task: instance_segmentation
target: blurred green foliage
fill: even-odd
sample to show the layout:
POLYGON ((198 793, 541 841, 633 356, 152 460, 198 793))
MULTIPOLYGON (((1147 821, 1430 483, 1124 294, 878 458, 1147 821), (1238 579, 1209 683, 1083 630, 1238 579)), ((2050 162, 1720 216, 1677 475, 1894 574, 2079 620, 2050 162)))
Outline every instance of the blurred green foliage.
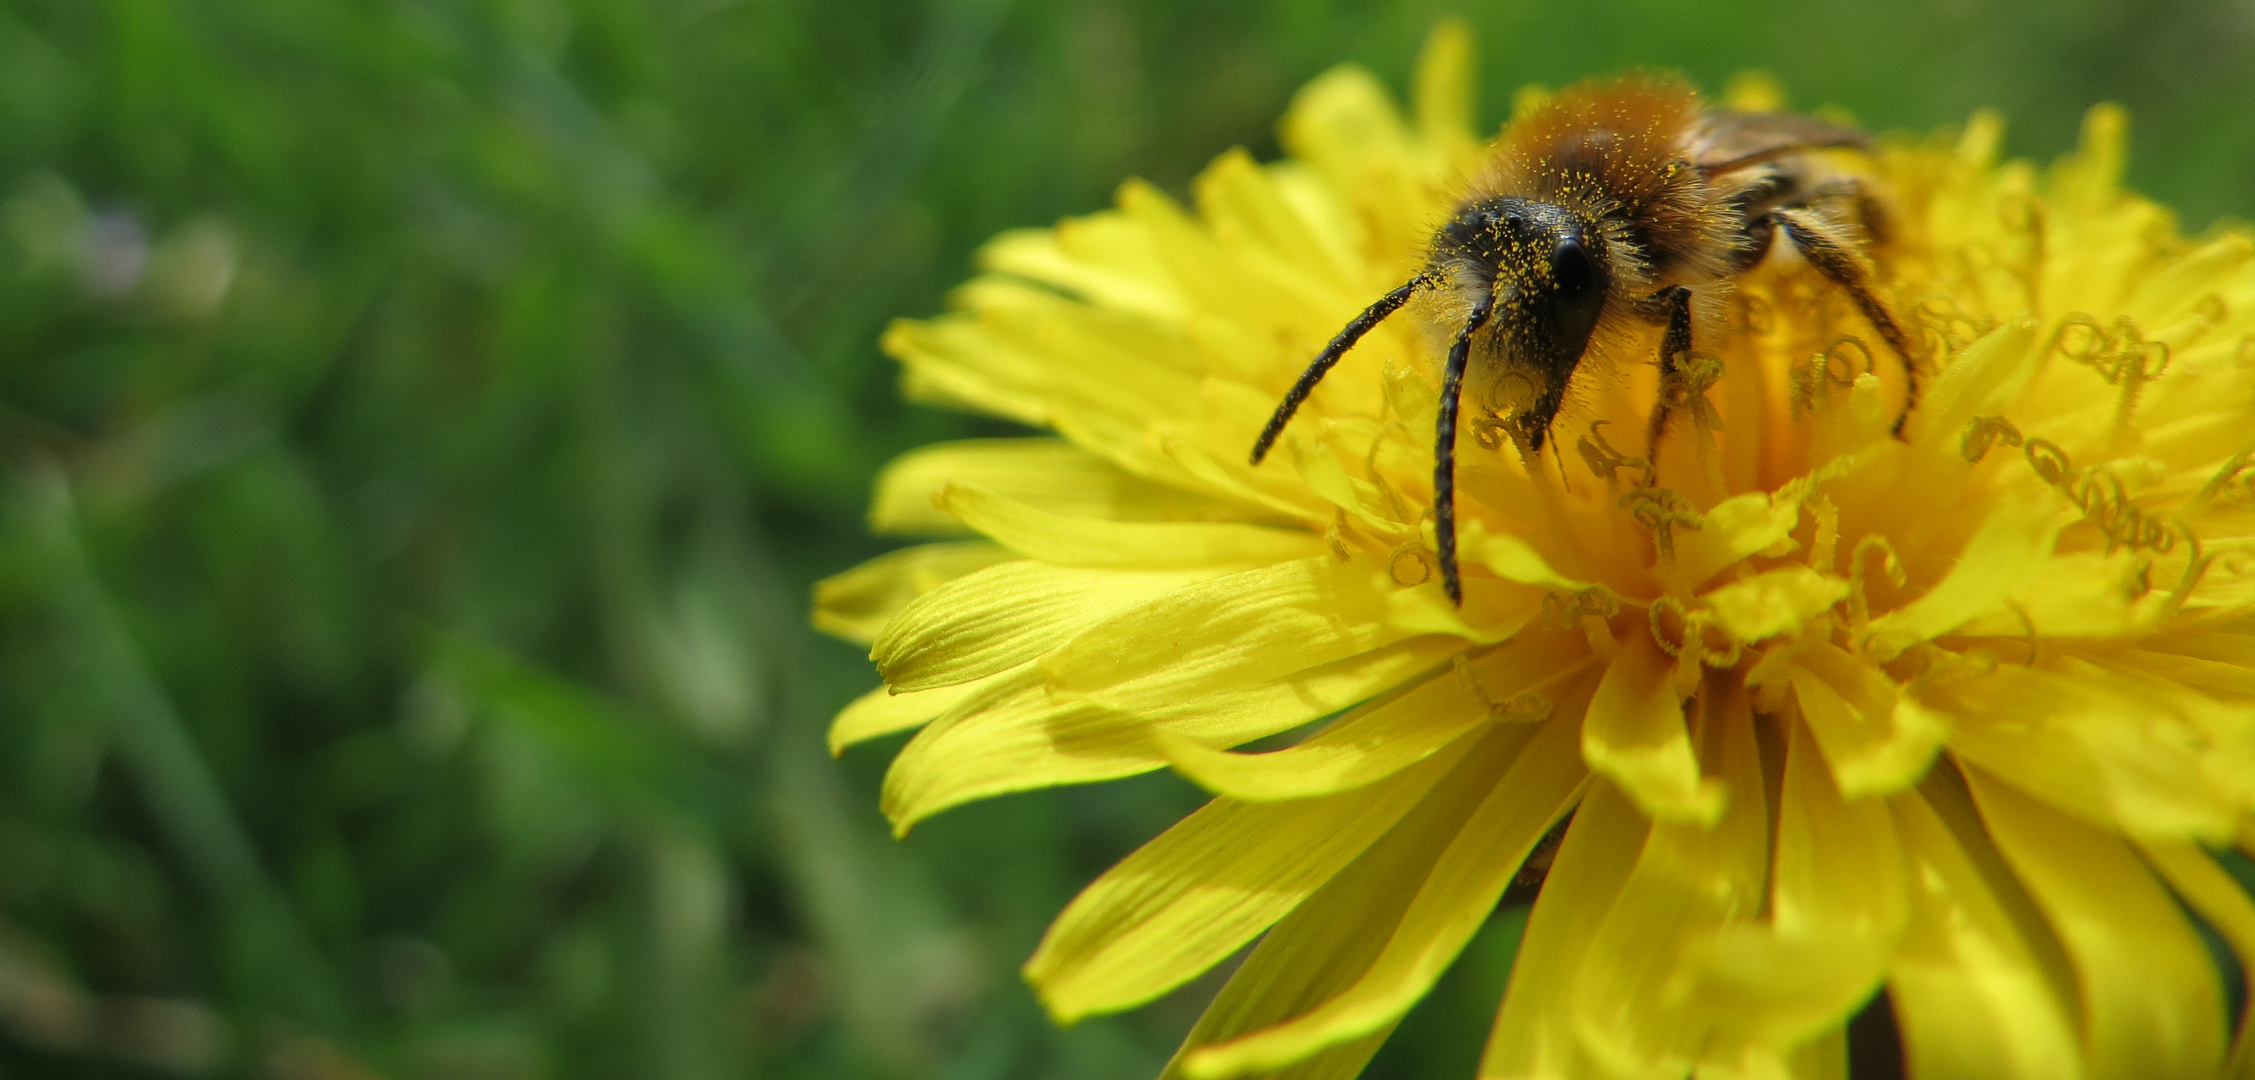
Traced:
MULTIPOLYGON (((1946 2, 1244 3, 956 0, 5 0, 0 35, 0 1071, 18 1075, 356 1077, 1149 1077, 1214 985, 1209 980, 1138 1014, 1052 1030, 1013 970, 1077 886, 1197 801, 1169 777, 1002 800, 949 814, 896 845, 874 811, 887 745, 829 761, 819 739, 830 712, 875 681, 856 651, 805 629, 809 583, 883 549, 859 525, 869 477, 890 454, 934 439, 1009 432, 1005 425, 903 406, 873 342, 887 317, 933 313, 985 235, 1097 207, 1132 172, 1174 188, 1233 143, 1273 155, 1272 123, 1297 85, 1337 61, 1361 61, 1398 86, 1434 18, 1466 14, 1484 46, 1484 116, 1499 119, 1514 87, 1640 64, 1679 65, 1710 85, 1747 66, 1774 70, 1802 103, 1838 103, 1873 127, 1929 127, 2000 105, 2023 153, 2058 154, 2090 101, 2123 99, 2141 124, 2133 179, 2205 223, 2249 208, 2255 150, 2255 10, 2244 5, 1946 2)), ((1467 1075, 1510 959, 1516 924, 1507 912, 1373 1066, 1375 1076, 1467 1075)))

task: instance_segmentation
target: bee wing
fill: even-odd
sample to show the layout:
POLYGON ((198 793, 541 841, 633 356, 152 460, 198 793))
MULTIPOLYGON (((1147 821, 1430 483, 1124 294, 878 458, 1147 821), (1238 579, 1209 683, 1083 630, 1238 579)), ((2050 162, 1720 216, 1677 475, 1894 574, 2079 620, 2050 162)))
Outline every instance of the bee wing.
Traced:
POLYGON ((1704 113, 1690 140, 1691 160, 1710 178, 1764 163, 1799 152, 1815 149, 1868 147, 1869 139, 1863 133, 1807 116, 1787 113, 1750 113, 1716 110, 1704 113))

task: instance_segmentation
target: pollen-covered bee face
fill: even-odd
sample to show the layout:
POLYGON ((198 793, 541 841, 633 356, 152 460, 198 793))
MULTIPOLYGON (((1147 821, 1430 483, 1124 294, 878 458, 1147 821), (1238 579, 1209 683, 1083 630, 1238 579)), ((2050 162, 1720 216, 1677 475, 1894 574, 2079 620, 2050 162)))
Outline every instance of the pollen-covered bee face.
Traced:
MULTIPOLYGON (((1522 411, 1546 421, 1554 414, 1603 311, 1609 283, 1599 236, 1573 213, 1555 204, 1516 198, 1492 198, 1469 204, 1436 234, 1434 262, 1452 269, 1452 284, 1468 305, 1481 294, 1493 294, 1495 304, 1488 334, 1503 376, 1524 378, 1536 387, 1535 400, 1522 404, 1522 411)), ((1530 431, 1539 447, 1542 433, 1530 431)))

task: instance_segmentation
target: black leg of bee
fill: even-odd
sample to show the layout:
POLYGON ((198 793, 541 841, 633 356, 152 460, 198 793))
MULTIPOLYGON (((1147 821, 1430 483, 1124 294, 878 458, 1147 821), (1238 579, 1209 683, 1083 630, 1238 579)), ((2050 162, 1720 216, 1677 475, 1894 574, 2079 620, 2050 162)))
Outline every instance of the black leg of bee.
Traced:
POLYGON ((1666 327, 1659 352, 1660 392, 1650 418, 1648 434, 1648 460, 1657 463, 1660 445, 1671 413, 1671 404, 1668 397, 1678 370, 1679 360, 1689 353, 1692 343, 1691 290, 1681 285, 1668 287, 1652 295, 1650 302, 1665 309, 1666 327))
POLYGON ((1774 219, 1766 215, 1751 219, 1741 245, 1731 256, 1729 274, 1734 276, 1746 273, 1762 263, 1773 246, 1777 227, 1774 219))
POLYGON ((1259 465, 1296 411, 1336 362, 1370 330, 1405 304, 1415 291, 1432 283, 1431 279, 1421 274, 1379 299, 1344 327, 1304 371, 1280 403, 1256 441, 1250 457, 1251 464, 1259 465))
POLYGON ((1436 534, 1444 588, 1452 603, 1462 605, 1462 590, 1457 561, 1454 504, 1454 453, 1461 386, 1468 363, 1472 336, 1489 320, 1495 301, 1491 292, 1481 298, 1464 325, 1454 337, 1448 356, 1438 404, 1434 475, 1436 534))
POLYGON ((1811 266, 1831 284, 1843 290, 1903 362, 1906 389, 1903 404, 1890 430, 1895 437, 1901 438, 1910 413, 1917 405, 1920 394, 1920 382, 1907 337, 1884 304, 1871 290, 1865 268, 1857 257, 1797 210, 1779 210, 1770 215, 1811 266))

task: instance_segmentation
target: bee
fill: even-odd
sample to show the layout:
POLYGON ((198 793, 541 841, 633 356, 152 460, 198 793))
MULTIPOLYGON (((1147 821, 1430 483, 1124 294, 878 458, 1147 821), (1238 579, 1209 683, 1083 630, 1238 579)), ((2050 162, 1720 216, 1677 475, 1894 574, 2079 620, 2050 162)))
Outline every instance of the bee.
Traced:
POLYGON ((1646 432, 1654 461, 1669 418, 1668 388, 1694 347, 1694 301, 1761 265, 1783 241, 1830 286, 1839 289, 1902 361, 1906 391, 1892 429, 1898 438, 1918 398, 1919 379, 1903 329, 1876 291, 1868 244, 1886 228, 1884 205, 1863 178, 1833 166, 1818 150, 1869 150, 1869 139, 1857 131, 1798 114, 1738 112, 1704 107, 1689 84, 1669 74, 1636 74, 1567 87, 1508 126, 1465 196, 1433 235, 1423 269, 1351 320, 1310 363, 1280 403, 1253 446, 1251 461, 1257 466, 1321 378, 1371 329, 1422 294, 1449 342, 1437 411, 1433 509, 1443 585, 1452 602, 1462 605, 1454 513, 1455 449, 1460 399, 1469 376, 1476 404, 1532 453, 1540 453, 1586 355, 1609 354, 1660 327, 1657 361, 1664 389, 1646 432))

